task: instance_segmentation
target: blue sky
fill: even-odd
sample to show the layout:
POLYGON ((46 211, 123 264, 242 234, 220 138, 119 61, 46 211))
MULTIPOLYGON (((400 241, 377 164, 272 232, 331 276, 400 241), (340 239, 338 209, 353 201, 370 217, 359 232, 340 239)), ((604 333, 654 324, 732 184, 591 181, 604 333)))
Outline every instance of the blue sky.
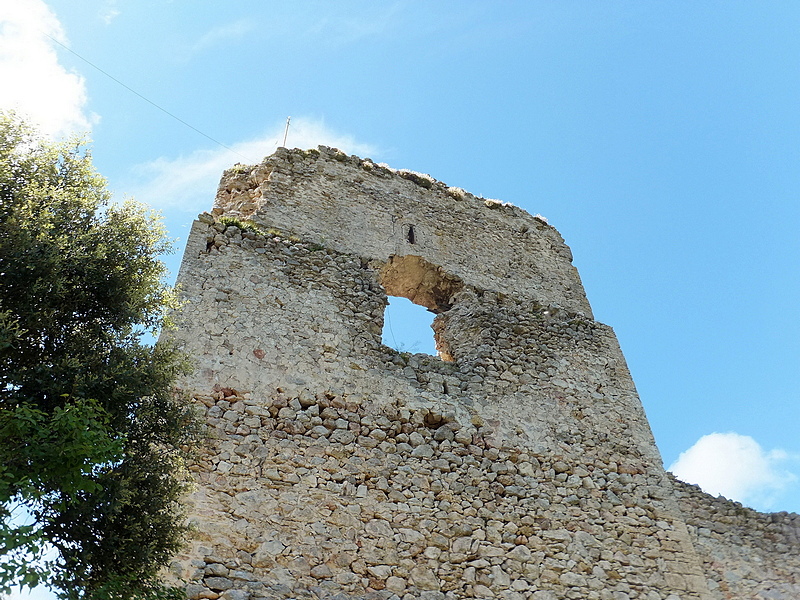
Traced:
MULTIPOLYGON (((425 172, 446 183, 517 205, 548 218, 570 245, 597 319, 615 328, 667 467, 685 455, 676 471, 761 510, 800 510, 800 307, 800 168, 800 5, 795 2, 679 1, 666 2, 552 1, 245 2, 227 3, 139 0, 19 0, 0 4, 0 77, 0 105, 27 111, 51 136, 84 129, 93 138, 95 163, 118 196, 131 195, 160 209, 180 248, 195 214, 210 207, 221 170, 236 162, 256 162, 276 148, 288 115, 293 116, 287 145, 307 148, 323 142, 395 167, 425 172), (156 108, 48 39, 47 34, 150 100, 236 152, 225 149, 156 108)), ((397 316, 400 332, 412 330, 397 316)), ((176 270, 179 254, 168 263, 176 270)))

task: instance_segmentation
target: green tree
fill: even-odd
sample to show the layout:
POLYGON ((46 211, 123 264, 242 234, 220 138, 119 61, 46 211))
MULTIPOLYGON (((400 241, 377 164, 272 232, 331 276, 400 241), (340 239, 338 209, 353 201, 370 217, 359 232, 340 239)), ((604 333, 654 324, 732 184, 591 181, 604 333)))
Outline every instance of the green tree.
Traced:
POLYGON ((147 346, 141 337, 162 327, 174 297, 164 281, 165 267, 157 257, 170 249, 159 217, 136 203, 112 204, 104 181, 93 168, 89 152, 81 140, 57 144, 45 142, 12 115, 0 113, 0 592, 8 592, 13 584, 52 586, 63 598, 90 599, 156 598, 177 594, 158 584, 158 572, 182 543, 184 529, 179 500, 186 487, 182 462, 197 425, 186 404, 176 397, 173 384, 185 366, 179 353, 165 345, 147 346))

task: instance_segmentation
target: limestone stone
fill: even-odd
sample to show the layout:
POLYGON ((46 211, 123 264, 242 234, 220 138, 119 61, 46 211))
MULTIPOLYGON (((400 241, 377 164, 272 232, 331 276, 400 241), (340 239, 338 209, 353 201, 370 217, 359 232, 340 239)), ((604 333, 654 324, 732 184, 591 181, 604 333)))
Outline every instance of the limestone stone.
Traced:
POLYGON ((227 590, 233 587, 233 583, 226 578, 222 577, 206 577, 204 580, 205 585, 210 589, 218 591, 227 590))
POLYGON ((386 579, 385 589, 396 594, 402 593, 406 590, 407 584, 406 580, 404 578, 393 576, 391 576, 386 579))
POLYGON ((312 568, 310 572, 311 576, 317 579, 323 579, 331 577, 333 575, 331 569, 325 564, 321 564, 323 565, 318 565, 312 568))
POLYGON ((387 565, 374 565, 376 566, 367 567, 367 571, 372 575, 377 578, 383 580, 387 579, 391 575, 392 571, 391 567, 387 565))
POLYGON ((438 590, 440 586, 440 583, 433 570, 425 566, 420 565, 413 568, 410 573, 411 582, 419 589, 424 590, 438 590))

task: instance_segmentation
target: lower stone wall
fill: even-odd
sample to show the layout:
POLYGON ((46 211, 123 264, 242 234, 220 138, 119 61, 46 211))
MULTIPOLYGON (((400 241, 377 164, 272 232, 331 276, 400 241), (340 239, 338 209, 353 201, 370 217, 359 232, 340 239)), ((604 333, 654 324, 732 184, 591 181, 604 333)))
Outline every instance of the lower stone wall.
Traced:
POLYGON ((682 523, 675 523, 675 509, 666 502, 663 476, 633 472, 599 456, 536 455, 521 448, 495 447, 478 416, 466 424, 426 409, 379 405, 360 395, 304 394, 291 398, 279 392, 267 400, 224 388, 195 398, 205 410, 212 433, 208 446, 194 467, 199 487, 191 499, 196 536, 186 554, 175 561, 172 574, 189 581, 189 597, 230 600, 317 598, 393 600, 480 598, 502 598, 512 600, 676 600, 704 597, 705 583, 682 523))
POLYGON ((721 497, 716 498, 701 491, 699 487, 685 483, 673 478, 674 487, 694 545, 703 562, 708 579, 708 585, 715 599, 734 600, 796 600, 800 598, 800 515, 786 512, 766 514, 758 512, 721 497))

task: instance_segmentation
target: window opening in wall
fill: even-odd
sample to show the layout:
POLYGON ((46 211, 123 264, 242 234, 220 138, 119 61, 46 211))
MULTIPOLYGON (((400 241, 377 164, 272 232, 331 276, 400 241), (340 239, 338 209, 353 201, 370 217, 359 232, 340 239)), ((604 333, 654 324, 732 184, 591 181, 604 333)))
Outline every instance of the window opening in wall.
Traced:
POLYGON ((449 362, 455 360, 448 340, 439 321, 435 334, 431 336, 434 317, 451 309, 454 296, 463 289, 463 282, 457 277, 446 272, 440 267, 416 255, 392 255, 381 267, 379 272, 380 282, 391 302, 385 313, 383 336, 383 343, 400 351, 429 353, 449 362), (399 307, 405 307, 402 311, 411 317, 393 313, 399 307), (404 339, 405 335, 410 335, 411 339, 404 339))
POLYGON ((388 296, 389 304, 385 309, 382 342, 386 345, 400 352, 424 353, 436 356, 436 351, 433 332, 431 327, 435 314, 403 297, 388 296))
POLYGON ((412 225, 408 225, 407 236, 407 240, 409 244, 414 244, 416 243, 414 226, 412 225))

